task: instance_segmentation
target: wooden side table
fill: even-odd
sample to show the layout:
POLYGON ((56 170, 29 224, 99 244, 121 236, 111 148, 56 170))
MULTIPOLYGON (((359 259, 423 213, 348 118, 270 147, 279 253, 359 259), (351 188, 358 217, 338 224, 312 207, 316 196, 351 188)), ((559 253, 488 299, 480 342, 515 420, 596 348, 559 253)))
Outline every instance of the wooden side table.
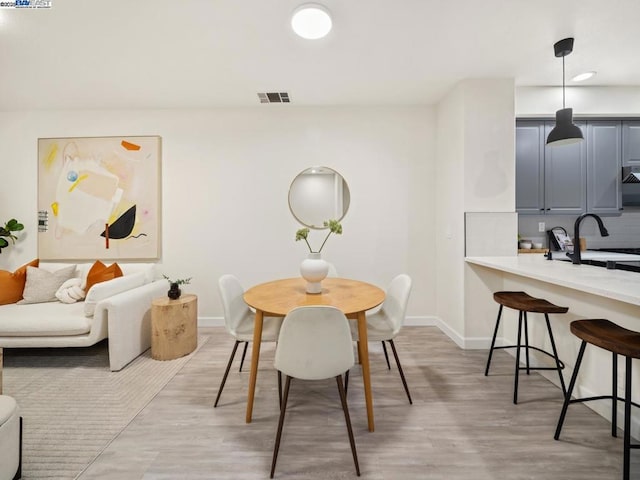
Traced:
POLYGON ((151 346, 151 355, 154 360, 170 360, 179 358, 193 352, 197 346, 197 296, 192 294, 185 294, 175 301, 165 297, 157 298, 152 301, 151 318, 152 331, 151 346))

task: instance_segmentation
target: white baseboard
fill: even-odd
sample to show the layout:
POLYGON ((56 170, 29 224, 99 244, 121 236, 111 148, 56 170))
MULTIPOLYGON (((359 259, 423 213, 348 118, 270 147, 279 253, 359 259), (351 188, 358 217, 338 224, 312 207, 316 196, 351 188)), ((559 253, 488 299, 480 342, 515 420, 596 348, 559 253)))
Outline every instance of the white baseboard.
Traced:
MULTIPOLYGON (((410 317, 407 317, 405 321, 405 326, 438 326, 439 321, 437 317, 427 316, 414 316, 410 317)), ((213 327, 224 326, 224 317, 204 317, 200 316, 198 319, 198 327, 213 327)))
POLYGON ((409 316, 405 318, 404 326, 437 326, 438 318, 434 316, 409 316))
POLYGON ((224 326, 224 318, 222 317, 198 317, 198 326, 201 327, 215 327, 224 326))
MULTIPOLYGON (((436 316, 408 316, 405 321, 405 326, 436 326, 461 348, 466 349, 489 349, 491 338, 464 338, 457 332, 436 316)), ((217 327, 224 326, 224 317, 201 317, 198 317, 198 327, 217 327)))

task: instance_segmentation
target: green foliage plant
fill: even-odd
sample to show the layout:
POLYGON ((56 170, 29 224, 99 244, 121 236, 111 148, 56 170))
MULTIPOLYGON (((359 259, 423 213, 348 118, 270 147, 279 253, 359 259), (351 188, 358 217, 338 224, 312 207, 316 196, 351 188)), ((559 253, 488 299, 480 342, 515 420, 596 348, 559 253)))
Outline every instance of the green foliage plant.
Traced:
POLYGON ((320 253, 322 250, 327 240, 332 233, 338 235, 342 234, 342 226, 339 221, 334 219, 332 219, 323 222, 324 227, 330 229, 320 247, 317 251, 314 251, 309 243, 308 238, 309 232, 310 232, 309 228, 304 228, 297 230, 295 240, 297 241, 304 240, 307 245, 309 249, 310 253, 320 253))
POLYGON ((173 280, 169 277, 165 275, 162 277, 168 281, 170 285, 175 284, 179 286, 180 285, 184 285, 189 284, 192 278, 193 277, 191 277, 184 279, 177 279, 173 280))
POLYGON ((17 238, 12 232, 16 232, 24 230, 24 225, 20 223, 15 219, 11 219, 3 226, 5 227, 0 227, 0 254, 3 248, 5 248, 10 245, 7 239, 8 237, 14 245, 17 238))

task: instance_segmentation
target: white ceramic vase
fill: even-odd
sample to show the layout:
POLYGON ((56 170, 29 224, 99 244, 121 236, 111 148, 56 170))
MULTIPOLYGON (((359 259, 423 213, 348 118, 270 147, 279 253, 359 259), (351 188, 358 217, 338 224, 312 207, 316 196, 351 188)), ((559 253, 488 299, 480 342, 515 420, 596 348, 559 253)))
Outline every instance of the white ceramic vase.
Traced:
POLYGON ((301 275, 307 282, 306 291, 307 293, 316 294, 321 293, 322 290, 321 281, 326 278, 329 268, 328 263, 322 259, 320 253, 309 253, 308 257, 304 260, 302 262, 300 266, 300 271, 301 275))

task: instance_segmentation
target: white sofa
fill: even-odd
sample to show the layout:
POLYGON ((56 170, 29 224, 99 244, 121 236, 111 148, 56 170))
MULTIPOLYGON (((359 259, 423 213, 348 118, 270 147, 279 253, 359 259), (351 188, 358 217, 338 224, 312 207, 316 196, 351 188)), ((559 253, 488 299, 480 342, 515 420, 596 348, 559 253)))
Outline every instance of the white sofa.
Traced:
MULTIPOLYGON (((119 264, 124 276, 94 285, 89 291, 85 300, 75 303, 52 302, 29 304, 0 305, 0 348, 69 347, 79 347, 90 346, 108 337, 110 371, 119 371, 151 346, 151 307, 152 299, 166 294, 168 287, 167 280, 156 280, 155 264, 119 264)), ((40 263, 40 268, 54 271, 69 264, 40 263)), ((92 264, 79 264, 75 276, 85 276, 92 264)))
POLYGON ((22 445, 21 441, 22 433, 22 423, 16 402, 13 398, 5 395, 0 395, 0 480, 9 480, 21 478, 21 467, 22 445))

